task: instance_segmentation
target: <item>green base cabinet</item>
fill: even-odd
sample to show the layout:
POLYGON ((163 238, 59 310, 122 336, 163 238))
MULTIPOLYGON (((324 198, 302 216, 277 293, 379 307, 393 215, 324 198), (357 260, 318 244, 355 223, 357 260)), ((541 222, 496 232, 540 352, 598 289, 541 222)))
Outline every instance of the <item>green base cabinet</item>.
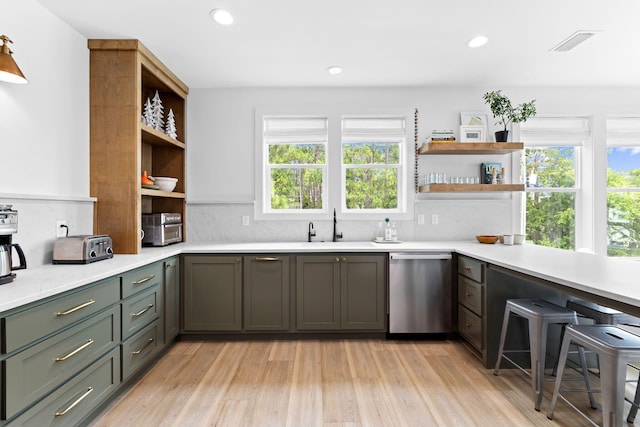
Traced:
POLYGON ((244 290, 244 330, 255 331, 288 331, 290 327, 289 317, 290 307, 289 301, 290 271, 290 263, 289 256, 273 254, 267 255, 245 256, 243 264, 244 274, 243 280, 244 290))
POLYGON ((367 255, 334 254, 330 255, 305 255, 296 257, 296 326, 298 330, 349 330, 384 331, 386 327, 385 317, 386 261, 385 255, 367 255))
POLYGON ((184 269, 183 328, 185 332, 196 331, 240 331, 242 327, 242 256, 225 256, 191 255, 184 257, 184 269))
POLYGON ((180 268, 179 257, 173 257, 164 261, 164 323, 164 341, 165 345, 174 340, 178 335, 180 331, 180 268))

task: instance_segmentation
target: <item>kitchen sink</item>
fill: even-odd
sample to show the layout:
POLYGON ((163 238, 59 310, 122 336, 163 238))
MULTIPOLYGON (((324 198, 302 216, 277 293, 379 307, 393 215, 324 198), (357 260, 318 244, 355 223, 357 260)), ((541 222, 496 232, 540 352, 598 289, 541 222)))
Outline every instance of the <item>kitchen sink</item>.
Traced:
POLYGON ((304 247, 332 248, 352 248, 356 249, 361 248, 368 248, 376 246, 374 242, 364 241, 340 241, 336 242, 318 241, 312 242, 303 242, 302 245, 304 247))

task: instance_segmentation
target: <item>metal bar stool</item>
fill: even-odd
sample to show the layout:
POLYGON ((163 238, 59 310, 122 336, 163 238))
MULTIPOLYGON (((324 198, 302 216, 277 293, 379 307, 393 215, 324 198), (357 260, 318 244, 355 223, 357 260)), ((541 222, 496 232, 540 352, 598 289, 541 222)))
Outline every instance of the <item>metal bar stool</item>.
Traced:
MULTIPOLYGON (((614 309, 584 300, 575 299, 567 301, 566 308, 574 310, 578 314, 591 319, 597 324, 620 325, 640 325, 640 318, 636 317, 614 309)), ((634 400, 627 419, 627 423, 633 423, 637 414, 638 408, 640 405, 640 381, 638 381, 634 400)), ((639 369, 638 366, 630 365, 635 369, 639 369)))
MULTIPOLYGON (((531 376, 534 405, 536 410, 540 410, 543 392, 548 326, 552 324, 578 324, 576 312, 540 299, 508 299, 506 303, 497 360, 494 371, 494 375, 498 375, 501 362, 503 358, 525 373, 531 376), (504 350, 504 346, 510 318, 512 314, 525 318, 528 322, 529 338, 529 350, 504 350), (506 354, 525 351, 530 353, 531 372, 527 371, 506 354)), ((586 360, 584 356, 584 351, 579 347, 580 360, 584 373, 585 385, 589 388, 586 360)), ((590 394, 591 402, 595 406, 592 394, 590 394)))
MULTIPOLYGON (((627 366, 630 362, 640 362, 640 336, 635 335, 611 325, 570 325, 566 327, 561 349, 558 371, 551 403, 548 410, 547 417, 552 420, 558 396, 589 421, 593 422, 588 416, 565 398, 560 392, 569 347, 572 343, 596 353, 599 359, 600 367, 602 414, 604 427, 623 426, 624 395, 625 389, 627 366)), ((566 391, 580 391, 593 392, 588 385, 586 390, 563 390, 566 391)))
POLYGON ((640 319, 617 310, 605 306, 582 300, 568 300, 566 304, 567 308, 574 311, 578 314, 594 320, 595 324, 606 324, 610 325, 625 324, 640 324, 640 319))

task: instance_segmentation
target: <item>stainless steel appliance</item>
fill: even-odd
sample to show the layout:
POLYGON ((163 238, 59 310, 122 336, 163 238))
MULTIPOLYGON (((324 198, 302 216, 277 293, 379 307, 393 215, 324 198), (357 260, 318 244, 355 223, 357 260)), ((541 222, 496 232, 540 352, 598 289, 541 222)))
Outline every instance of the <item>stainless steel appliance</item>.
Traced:
POLYGON ((156 213, 154 214, 142 214, 142 221, 143 235, 142 244, 148 246, 164 246, 173 243, 182 242, 182 222, 180 213, 156 213))
POLYGON ((12 209, 12 205, 0 205, 0 284, 11 283, 17 274, 11 272, 15 270, 26 269, 26 259, 24 253, 19 245, 12 242, 12 235, 17 233, 18 221, 18 212, 12 209), (14 248, 19 258, 19 265, 13 266, 12 253, 14 248))
POLYGON ((106 259, 113 257, 112 240, 108 235, 78 235, 59 238, 55 240, 53 255, 53 264, 86 264, 106 259))
POLYGON ((452 257, 450 253, 390 253, 389 258, 389 333, 447 333, 452 332, 452 280, 451 261, 452 257))

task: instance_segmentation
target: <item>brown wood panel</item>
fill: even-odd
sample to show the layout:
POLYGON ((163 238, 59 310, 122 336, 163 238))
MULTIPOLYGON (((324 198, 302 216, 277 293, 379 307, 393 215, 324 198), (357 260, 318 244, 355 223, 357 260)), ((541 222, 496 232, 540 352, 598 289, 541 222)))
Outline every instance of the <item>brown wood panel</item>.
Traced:
POLYGON ((430 143, 423 145, 419 148, 418 153, 422 155, 451 154, 504 154, 509 153, 523 149, 524 145, 522 142, 500 143, 481 142, 479 143, 457 143, 430 143))

